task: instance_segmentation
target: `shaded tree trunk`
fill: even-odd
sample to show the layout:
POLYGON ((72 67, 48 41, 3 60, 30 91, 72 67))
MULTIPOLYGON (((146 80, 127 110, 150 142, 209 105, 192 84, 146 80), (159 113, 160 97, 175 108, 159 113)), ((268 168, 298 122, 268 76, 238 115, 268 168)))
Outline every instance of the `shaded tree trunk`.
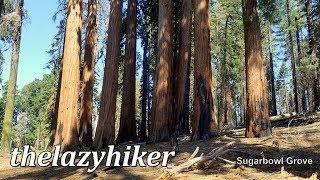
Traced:
POLYGON ((224 36, 224 48, 222 68, 223 70, 223 94, 223 118, 223 123, 220 123, 220 125, 230 125, 231 122, 233 118, 232 115, 232 94, 230 84, 230 75, 229 65, 227 57, 228 57, 227 47, 228 29, 228 24, 231 17, 229 14, 226 20, 224 36))
POLYGON ((117 141, 120 143, 128 141, 133 141, 137 139, 135 112, 136 114, 135 99, 135 94, 136 84, 135 80, 136 70, 136 35, 137 13, 137 0, 128 0, 128 13, 127 39, 125 60, 124 75, 124 79, 121 110, 120 125, 119 130, 118 137, 117 141))
POLYGON ((169 125, 173 125, 172 118, 172 96, 171 92, 172 88, 171 78, 173 61, 173 56, 172 43, 173 39, 172 32, 172 0, 159 0, 159 20, 158 43, 158 56, 155 75, 155 81, 153 91, 153 97, 151 113, 151 136, 150 138, 151 142, 157 142, 161 141, 168 140, 169 136, 169 125))
POLYGON ((317 59, 316 54, 317 56, 317 45, 315 37, 315 33, 314 24, 312 16, 312 10, 311 1, 309 0, 304 0, 305 9, 306 13, 307 25, 308 36, 309 42, 308 40, 309 49, 308 53, 310 56, 312 64, 313 65, 317 68, 315 68, 313 83, 312 84, 312 88, 313 100, 314 102, 311 110, 314 111, 320 108, 320 101, 319 84, 318 69, 320 64, 317 59))
POLYGON ((189 71, 190 71, 191 47, 191 29, 192 7, 192 2, 189 0, 182 0, 182 17, 180 25, 181 25, 180 50, 180 56, 179 58, 176 76, 177 76, 176 86, 175 103, 176 111, 173 113, 176 114, 181 133, 188 133, 189 126, 188 122, 189 118, 187 114, 189 111, 188 106, 189 98, 189 86, 188 81, 190 75, 189 71))
POLYGON ((294 47, 292 34, 291 25, 291 13, 290 4, 290 0, 286 0, 286 10, 288 27, 289 31, 288 34, 289 42, 289 46, 292 70, 292 81, 293 85, 294 103, 295 110, 298 114, 299 112, 298 95, 297 79, 296 70, 296 64, 294 54, 294 47))
POLYGON ((83 73, 82 78, 83 76, 83 95, 81 99, 80 112, 79 138, 80 142, 83 146, 90 147, 92 146, 93 139, 92 138, 92 127, 93 105, 93 96, 94 78, 95 72, 94 74, 95 60, 95 47, 97 40, 96 36, 97 26, 97 0, 90 0, 88 4, 88 11, 89 9, 87 20, 86 36, 85 45, 84 60, 83 73))
POLYGON ((16 88, 17 77, 19 60, 20 48, 21 39, 22 23, 24 0, 19 0, 17 4, 16 10, 15 10, 18 14, 17 18, 18 18, 15 22, 15 28, 13 34, 13 41, 11 59, 10 75, 9 76, 8 87, 6 101, 5 112, 3 122, 2 132, 1 145, 2 150, 6 152, 10 152, 11 136, 12 126, 12 122, 14 111, 15 102, 16 88))
POLYGON ((213 106, 212 87, 212 70, 211 66, 210 45, 209 17, 208 6, 208 0, 195 0, 195 21, 194 27, 195 39, 194 37, 195 45, 194 74, 194 107, 192 127, 192 135, 191 133, 192 140, 201 139, 205 139, 215 135, 218 128, 218 124, 214 118, 213 106))
POLYGON ((77 129, 78 121, 78 100, 80 80, 80 72, 81 50, 81 39, 82 17, 82 0, 70 0, 68 3, 68 10, 65 39, 64 46, 63 62, 61 83, 61 87, 58 113, 57 126, 55 137, 54 145, 61 145, 61 151, 66 151, 76 149, 78 146, 78 127, 77 129))
POLYGON ((265 69, 262 52, 261 39, 260 25, 258 13, 257 8, 257 0, 242 0, 243 8, 244 33, 245 45, 245 55, 246 77, 247 106, 246 107, 246 137, 260 137, 267 136, 271 134, 271 125, 269 119, 269 114, 266 82, 265 69))
POLYGON ((103 84, 101 97, 100 101, 99 120, 98 122, 94 140, 93 145, 96 148, 103 148, 110 144, 115 144, 115 121, 116 103, 116 99, 118 87, 118 73, 119 69, 120 49, 121 22, 122 0, 112 0, 111 3, 109 23, 108 33, 107 48, 107 54, 105 62, 105 66, 103 84))
MULTIPOLYGON (((147 121, 148 113, 148 99, 149 93, 148 89, 149 83, 149 75, 148 56, 148 48, 149 44, 148 35, 146 34, 144 35, 143 46, 143 61, 142 80, 142 87, 141 112, 142 113, 141 118, 140 128, 139 135, 140 141, 146 141, 147 139, 147 125, 148 119, 147 121)), ((146 31, 144 32, 147 32, 147 29, 145 28, 146 31)))
MULTIPOLYGON (((273 116, 277 115, 276 97, 275 86, 274 66, 273 61, 273 57, 272 40, 271 24, 269 25, 268 36, 268 40, 269 58, 269 78, 270 82, 271 98, 269 102, 271 103, 270 108, 270 115, 273 116)), ((297 105, 296 107, 298 107, 297 105)))

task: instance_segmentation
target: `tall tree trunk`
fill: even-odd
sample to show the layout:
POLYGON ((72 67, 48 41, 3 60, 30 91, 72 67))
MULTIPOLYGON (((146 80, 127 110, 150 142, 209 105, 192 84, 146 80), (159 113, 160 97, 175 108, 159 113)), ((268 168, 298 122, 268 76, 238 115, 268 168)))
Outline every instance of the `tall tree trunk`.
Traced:
POLYGON ((286 10, 288 26, 289 32, 288 31, 289 45, 291 59, 292 73, 293 92, 294 96, 294 102, 295 110, 298 114, 299 112, 298 95, 297 79, 296 70, 296 64, 294 54, 294 47, 292 34, 291 25, 291 13, 290 4, 290 0, 286 0, 286 10))
MULTIPOLYGON (((148 90, 149 82, 149 75, 148 56, 148 47, 149 45, 148 34, 146 33, 143 38, 143 61, 142 80, 142 89, 141 110, 142 116, 141 114, 141 119, 139 135, 140 141, 146 141, 147 139, 147 125, 148 119, 147 121, 148 113, 148 108, 147 108, 149 92, 148 90)), ((145 32, 147 32, 146 26, 145 26, 145 32)))
POLYGON ((320 64, 317 60, 317 56, 316 58, 317 52, 317 44, 315 39, 315 35, 314 24, 312 17, 312 10, 311 1, 309 0, 304 0, 306 14, 307 22, 307 26, 309 42, 309 49, 308 53, 310 56, 312 64, 316 67, 315 70, 314 75, 314 79, 312 84, 312 88, 313 100, 314 102, 311 110, 314 111, 320 108, 320 101, 319 84, 318 69, 320 64))
POLYGON ((78 147, 78 101, 80 78, 81 45, 82 12, 82 0, 70 0, 68 3, 68 12, 66 28, 65 40, 64 45, 63 64, 62 71, 61 88, 58 113, 57 126, 54 145, 61 145, 61 151, 65 151, 75 149, 78 147))
POLYGON ((94 78, 95 72, 94 74, 95 60, 95 47, 97 40, 96 33, 97 29, 97 0, 90 0, 88 4, 89 13, 87 19, 86 37, 85 44, 84 60, 83 73, 83 95, 81 100, 80 113, 79 139, 81 144, 87 147, 91 147, 93 142, 92 135, 92 127, 93 105, 93 96, 94 78))
POLYGON ((172 33, 172 0, 159 0, 159 20, 158 43, 158 56, 156 68, 155 81, 153 91, 153 97, 151 115, 151 135, 150 140, 153 142, 163 141, 169 139, 169 125, 173 124, 172 119, 172 96, 171 92, 172 88, 171 78, 173 61, 173 57, 172 42, 173 38, 172 33))
POLYGON ((22 22, 23 12, 24 0, 19 0, 15 11, 18 13, 18 17, 16 21, 13 37, 13 41, 11 59, 11 66, 10 70, 9 81, 6 100, 5 112, 4 116, 2 134, 1 143, 2 147, 1 147, 3 151, 8 152, 10 151, 11 134, 12 128, 12 120, 13 118, 15 101, 16 87, 18 68, 19 60, 20 46, 21 38, 22 22))
POLYGON ((220 127, 222 125, 229 125, 233 118, 232 115, 232 96, 230 84, 230 77, 229 68, 228 70, 229 65, 227 57, 228 57, 227 46, 228 40, 227 42, 228 34, 228 24, 231 17, 232 16, 228 15, 226 20, 224 34, 224 49, 222 66, 223 72, 222 70, 223 82, 223 96, 224 98, 222 99, 223 103, 223 123, 220 123, 220 127))
POLYGON ((98 122, 94 140, 93 145, 96 148, 103 148, 110 144, 115 144, 115 122, 116 102, 116 98, 118 87, 118 73, 119 69, 120 49, 121 22, 122 0, 112 0, 111 3, 109 25, 108 31, 107 50, 107 54, 105 62, 105 66, 103 84, 101 97, 100 101, 99 120, 98 122))
POLYGON ((272 33, 271 24, 269 25, 268 36, 268 40, 269 58, 269 71, 270 69, 269 76, 270 84, 271 94, 271 98, 269 102, 271 103, 271 105, 270 111, 271 109, 270 115, 273 116, 277 115, 276 97, 275 86, 274 66, 273 61, 273 57, 272 40, 272 33))
POLYGON ((205 139, 211 136, 216 135, 216 131, 218 130, 218 124, 214 118, 213 106, 212 87, 212 72, 210 50, 210 40, 209 21, 208 0, 195 0, 195 18, 194 22, 195 44, 194 74, 194 107, 192 127, 192 140, 201 139, 205 139))
POLYGON ((267 92, 266 79, 265 72, 265 68, 263 60, 261 40, 260 24, 259 19, 257 8, 257 0, 242 0, 243 8, 244 33, 245 45, 245 55, 246 77, 247 106, 246 107, 246 137, 258 137, 267 136, 271 134, 271 125, 269 119, 269 114, 267 92))
MULTIPOLYGON (((296 27, 295 33, 297 45, 297 65, 299 66, 301 61, 302 55, 301 49, 300 34, 300 30, 298 22, 298 18, 296 16, 295 19, 295 29, 296 27)), ((301 97, 301 108, 302 112, 305 112, 307 109, 306 96, 305 89, 306 91, 305 83, 303 81, 302 77, 300 77, 301 87, 300 91, 301 97)))
POLYGON ((128 14, 127 39, 125 60, 124 75, 124 81, 122 99, 120 123, 118 137, 117 141, 121 143, 128 141, 133 141, 137 139, 135 114, 136 110, 135 103, 135 95, 136 84, 135 80, 136 70, 136 35, 137 13, 137 0, 128 0, 128 14))
POLYGON ((186 114, 189 110, 186 104, 189 99, 187 96, 189 87, 188 89, 189 84, 187 84, 188 79, 189 79, 188 75, 190 70, 191 48, 191 28, 192 8, 192 4, 191 0, 182 0, 182 9, 181 30, 181 34, 180 41, 181 45, 180 50, 180 57, 178 63, 177 71, 176 76, 177 74, 176 92, 175 96, 176 100, 176 106, 175 104, 176 110, 174 114, 178 115, 177 116, 177 120, 180 126, 181 132, 187 133, 188 126, 188 117, 186 114))

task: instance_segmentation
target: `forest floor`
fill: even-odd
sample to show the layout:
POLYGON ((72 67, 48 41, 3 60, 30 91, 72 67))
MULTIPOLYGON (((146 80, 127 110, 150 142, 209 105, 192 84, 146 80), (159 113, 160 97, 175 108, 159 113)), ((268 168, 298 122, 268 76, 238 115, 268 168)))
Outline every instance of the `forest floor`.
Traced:
MULTIPOLYGON (((216 159, 201 165, 193 166, 190 171, 171 175, 171 179, 270 179, 320 179, 320 113, 312 115, 304 116, 296 116, 293 118, 288 118, 272 122, 273 126, 273 135, 269 137, 257 139, 252 139, 244 138, 244 129, 240 129, 223 132, 219 138, 202 141, 190 142, 185 139, 181 139, 179 145, 180 151, 174 158, 170 159, 169 164, 179 165, 187 160, 191 155, 197 146, 200 148, 198 156, 202 153, 206 154, 215 148, 232 141, 236 141, 236 144, 225 154, 221 156, 223 159, 216 159), (252 166, 235 164, 231 162, 236 162, 238 157, 247 158, 285 158, 290 157, 304 159, 313 159, 312 165, 291 165, 287 164, 271 165, 256 165, 252 166), (226 162, 224 159, 231 160, 226 162)), ((166 169, 162 167, 130 167, 112 168, 100 167, 92 174, 86 174, 86 168, 70 167, 50 167, 44 168, 40 167, 28 168, 14 168, 9 165, 10 155, 2 155, 0 158, 0 179, 45 179, 49 177, 71 179, 90 179, 94 178, 101 179, 157 179, 166 169)), ((143 145, 142 150, 150 151, 162 149, 160 151, 171 150, 170 143, 161 143, 152 145, 143 145)))

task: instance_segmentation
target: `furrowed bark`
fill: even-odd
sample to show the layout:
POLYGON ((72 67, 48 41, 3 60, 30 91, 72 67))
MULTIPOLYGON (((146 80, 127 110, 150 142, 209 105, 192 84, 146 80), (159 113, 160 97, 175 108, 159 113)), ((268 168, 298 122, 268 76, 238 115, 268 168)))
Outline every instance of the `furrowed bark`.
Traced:
POLYGON ((188 77, 190 69, 191 49, 191 29, 192 7, 192 2, 189 0, 182 0, 182 9, 181 32, 181 37, 180 42, 181 42, 179 62, 177 67, 178 71, 177 75, 176 92, 176 112, 174 112, 177 116, 178 123, 182 132, 187 134, 188 128, 188 116, 186 116, 187 111, 189 111, 188 106, 186 106, 186 101, 190 101, 186 96, 188 89, 189 84, 187 84, 188 77))
POLYGON ((61 87, 59 103, 58 117, 57 122, 57 126, 55 138, 54 145, 60 145, 62 151, 74 150, 74 149, 78 148, 78 127, 77 129, 78 121, 78 99, 80 79, 80 71, 81 49, 81 39, 82 17, 82 0, 70 0, 68 3, 68 11, 66 29, 65 39, 64 46, 63 63, 62 72, 61 87))
POLYGON ((122 0, 112 0, 111 3, 109 23, 108 33, 107 48, 107 54, 105 62, 105 66, 103 84, 101 97, 100 101, 99 120, 98 122, 94 140, 93 145, 97 149, 106 147, 109 144, 115 144, 115 122, 116 102, 116 98, 118 87, 118 73, 119 69, 120 49, 121 22, 122 0))
POLYGON ((172 97, 171 91, 172 87, 171 80, 173 58, 172 41, 173 38, 172 33, 172 0, 159 0, 159 19, 158 42, 158 56, 155 75, 155 81, 153 91, 153 97, 151 113, 151 133, 150 142, 156 142, 168 140, 169 136, 169 124, 171 124, 172 114, 172 103, 171 105, 172 97))
POLYGON ((210 42, 209 19, 208 4, 208 0, 195 0, 195 48, 194 71, 195 82, 194 91, 194 107, 192 127, 192 140, 203 139, 216 135, 216 131, 218 130, 218 125, 215 118, 214 120, 212 89, 212 73, 210 51, 210 42))
POLYGON ((87 19, 87 28, 85 44, 84 60, 83 73, 83 95, 81 100, 80 115, 79 138, 80 142, 83 146, 90 147, 92 146, 93 139, 92 138, 92 127, 93 105, 93 97, 94 77, 95 57, 96 35, 96 31, 97 22, 96 18, 97 14, 97 0, 91 0, 88 4, 89 13, 87 19))
POLYGON ((120 120, 120 125, 118 137, 117 141, 120 143, 128 141, 133 141, 137 139, 135 112, 136 114, 135 99, 135 89, 136 84, 135 80, 136 70, 136 34, 137 12, 137 0, 128 0, 128 16, 127 39, 125 60, 124 79, 122 99, 121 115, 120 120))
POLYGON ((246 137, 258 137, 267 136, 271 134, 271 125, 269 119, 269 114, 266 82, 265 69, 262 52, 260 26, 257 8, 257 0, 242 0, 243 9, 243 13, 245 45, 245 55, 246 77, 247 106, 246 107, 246 137))

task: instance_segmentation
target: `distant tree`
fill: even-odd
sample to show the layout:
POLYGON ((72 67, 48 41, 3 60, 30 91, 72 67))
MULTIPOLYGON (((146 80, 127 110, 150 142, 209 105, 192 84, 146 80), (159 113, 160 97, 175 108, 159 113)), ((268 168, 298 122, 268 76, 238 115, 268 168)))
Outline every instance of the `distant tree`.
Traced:
POLYGON ((1 147, 3 151, 10 151, 11 133, 13 115, 14 111, 15 101, 16 87, 18 68, 19 56, 20 50, 21 34, 22 24, 23 14, 24 0, 19 0, 16 6, 15 13, 16 11, 17 15, 15 22, 15 28, 13 34, 12 56, 11 57, 11 67, 10 71, 8 88, 7 95, 5 113, 3 123, 2 134, 1 143, 2 147, 1 147))

